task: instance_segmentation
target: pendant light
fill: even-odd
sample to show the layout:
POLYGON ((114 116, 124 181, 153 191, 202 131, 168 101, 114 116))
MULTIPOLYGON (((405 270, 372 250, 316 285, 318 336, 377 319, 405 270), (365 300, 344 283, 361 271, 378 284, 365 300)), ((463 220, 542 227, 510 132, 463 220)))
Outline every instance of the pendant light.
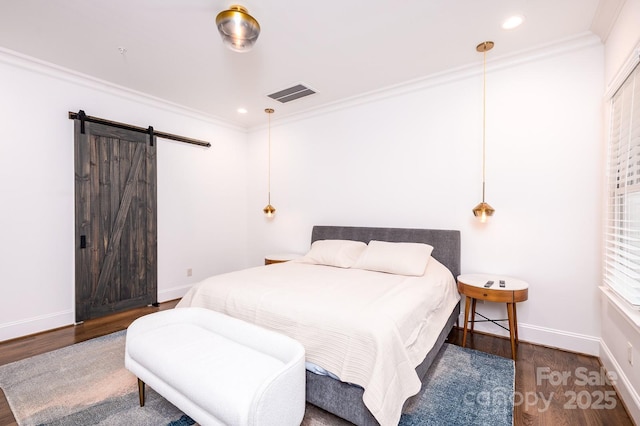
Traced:
POLYGON ((263 211, 266 215, 269 218, 273 217, 275 213, 276 209, 271 205, 270 200, 270 187, 271 165, 271 133, 270 128, 271 114, 275 112, 273 108, 266 108, 265 111, 268 115, 269 119, 268 120, 268 203, 266 207, 264 207, 263 211))
POLYGON ((485 202, 485 169, 486 147, 486 66, 486 52, 490 50, 494 47, 494 42, 490 41, 486 41, 479 44, 476 48, 477 51, 483 53, 483 134, 482 139, 483 143, 482 150, 482 202, 477 205, 473 210, 474 216, 484 223, 487 219, 489 217, 493 215, 495 211, 489 204, 485 202))
POLYGON ((232 5, 230 8, 219 13, 216 18, 216 25, 225 45, 230 49, 237 52, 245 52, 250 50, 256 42, 260 32, 260 26, 256 19, 252 17, 244 7, 239 5, 232 5))

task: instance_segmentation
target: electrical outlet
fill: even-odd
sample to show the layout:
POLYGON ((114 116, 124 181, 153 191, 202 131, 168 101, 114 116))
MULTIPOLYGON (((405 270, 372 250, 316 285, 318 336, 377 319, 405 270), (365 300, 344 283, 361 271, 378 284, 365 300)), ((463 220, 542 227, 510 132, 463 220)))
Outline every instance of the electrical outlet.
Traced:
POLYGON ((192 268, 188 268, 186 272, 187 276, 187 277, 191 277, 192 275, 192 268))
POLYGON ((632 342, 627 342, 627 351, 628 363, 633 366, 633 347, 631 343, 632 342))

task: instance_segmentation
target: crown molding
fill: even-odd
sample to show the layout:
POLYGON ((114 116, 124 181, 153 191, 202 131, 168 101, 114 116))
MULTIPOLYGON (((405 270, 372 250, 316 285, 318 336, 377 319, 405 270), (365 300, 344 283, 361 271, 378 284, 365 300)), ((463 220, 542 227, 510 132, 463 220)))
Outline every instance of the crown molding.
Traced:
MULTIPOLYGON (((44 61, 4 48, 0 47, 0 62, 99 91, 198 120, 244 133, 248 133, 267 127, 263 124, 249 128, 240 127, 200 111, 115 84, 44 61)), ((463 80, 481 74, 483 70, 475 64, 470 64, 387 87, 316 107, 272 121, 272 127, 290 123, 377 101, 463 80)), ((603 45, 598 37, 589 31, 576 36, 528 49, 512 54, 493 58, 487 61, 487 73, 520 65, 596 45, 603 45)))
MULTIPOLYGON (((350 108, 361 105, 407 94, 459 81, 482 74, 482 68, 475 63, 440 72, 392 86, 387 87, 303 111, 272 122, 272 127, 279 125, 286 124, 350 108)), ((541 45, 512 54, 495 57, 487 60, 487 73, 510 68, 571 52, 595 46, 603 46, 600 38, 591 32, 585 32, 578 35, 554 42, 541 45)), ((264 128, 264 124, 248 129, 252 131, 264 128)))
POLYGON ((633 48, 631 53, 613 78, 607 85, 605 93, 605 99, 610 100, 634 69, 640 62, 640 43, 633 48))
POLYGON ((122 86, 66 68, 8 49, 0 47, 0 62, 9 65, 90 89, 95 90, 162 110, 219 126, 246 133, 246 129, 231 124, 217 117, 212 116, 201 111, 183 106, 179 104, 122 86))

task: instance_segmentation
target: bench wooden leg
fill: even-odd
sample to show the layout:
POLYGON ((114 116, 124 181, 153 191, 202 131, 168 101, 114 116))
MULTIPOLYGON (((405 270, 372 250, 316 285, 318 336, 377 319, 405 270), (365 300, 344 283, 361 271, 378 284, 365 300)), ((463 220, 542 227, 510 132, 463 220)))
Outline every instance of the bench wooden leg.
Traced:
POLYGON ((140 406, 143 407, 144 407, 145 401, 145 383, 141 380, 138 377, 138 384, 139 396, 140 406))

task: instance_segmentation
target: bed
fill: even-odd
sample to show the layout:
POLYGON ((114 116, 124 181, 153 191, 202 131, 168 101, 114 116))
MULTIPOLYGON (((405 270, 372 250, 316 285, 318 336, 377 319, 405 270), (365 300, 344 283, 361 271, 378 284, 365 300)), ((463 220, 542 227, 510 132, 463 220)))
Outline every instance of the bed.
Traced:
POLYGON ((305 346, 308 364, 306 397, 308 402, 358 425, 397 425, 404 402, 420 390, 421 381, 458 317, 459 300, 454 277, 460 273, 460 231, 420 229, 325 226, 316 226, 312 229, 310 253, 300 260, 248 269, 211 277, 193 286, 176 307, 198 306, 212 309, 281 332, 299 340, 305 346), (353 264, 332 264, 327 260, 317 261, 318 247, 324 247, 325 253, 330 244, 339 244, 341 254, 348 248, 353 264), (392 266, 400 265, 401 271, 380 269, 362 262, 364 258, 384 263, 395 256, 396 251, 383 259, 378 255, 389 253, 389 248, 407 250, 392 266), (425 267, 418 273, 401 268, 416 266, 412 258, 424 256, 424 246, 430 247, 425 267))

